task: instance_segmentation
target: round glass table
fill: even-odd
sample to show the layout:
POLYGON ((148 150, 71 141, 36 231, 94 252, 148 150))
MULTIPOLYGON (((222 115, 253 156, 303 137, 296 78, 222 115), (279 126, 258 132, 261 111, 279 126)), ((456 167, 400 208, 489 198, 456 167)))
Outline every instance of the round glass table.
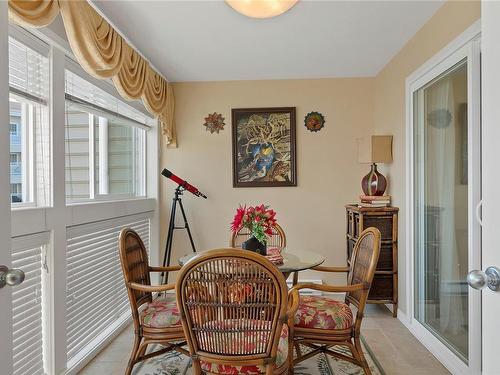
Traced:
MULTIPOLYGON (((285 278, 289 276, 293 272, 309 269, 322 264, 325 260, 323 256, 314 252, 302 250, 291 249, 285 248, 282 252, 283 260, 283 264, 277 266, 280 271, 284 274, 285 278)), ((193 253, 185 255, 178 260, 179 264, 182 266, 201 252, 199 253, 193 253)), ((240 250, 244 252, 249 250, 240 250)))

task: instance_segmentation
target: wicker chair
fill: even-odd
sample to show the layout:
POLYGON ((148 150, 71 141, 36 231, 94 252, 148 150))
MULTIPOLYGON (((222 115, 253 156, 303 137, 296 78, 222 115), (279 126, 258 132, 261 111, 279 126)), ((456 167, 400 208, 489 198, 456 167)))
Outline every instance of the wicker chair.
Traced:
POLYGON ((326 272, 348 272, 348 281, 346 286, 334 286, 300 283, 291 288, 297 291, 305 288, 319 290, 325 292, 346 293, 344 303, 325 296, 301 296, 298 310, 295 316, 294 323, 290 326, 298 356, 294 361, 295 364, 322 352, 356 364, 363 368, 365 374, 370 375, 371 373, 363 352, 360 340, 360 330, 365 307, 369 291, 379 257, 381 238, 379 230, 375 228, 368 228, 361 233, 353 251, 350 267, 332 267, 316 266, 314 270, 326 272), (352 357, 330 349, 337 345, 347 346, 350 350, 352 357), (302 356, 299 343, 308 347, 313 350, 302 356), (350 304, 354 305, 358 309, 354 320, 350 304))
POLYGON ((175 294, 167 294, 163 297, 153 300, 153 293, 161 293, 175 288, 174 284, 151 286, 150 272, 165 272, 179 270, 180 266, 162 267, 149 267, 147 252, 142 240, 136 232, 128 228, 121 230, 119 241, 119 250, 122 270, 132 312, 135 334, 133 348, 125 374, 129 375, 135 364, 146 359, 174 350, 189 354, 186 350, 180 347, 186 344, 180 317, 175 298, 175 294), (154 343, 166 345, 167 346, 152 353, 145 354, 148 345, 154 343))
POLYGON ((193 362, 194 374, 220 374, 239 373, 266 374, 282 374, 288 372, 291 348, 289 341, 287 318, 293 319, 298 305, 298 292, 294 291, 291 298, 287 300, 287 286, 281 273, 273 264, 263 257, 252 252, 232 249, 220 249, 203 252, 184 265, 177 280, 176 291, 184 330, 193 362))
MULTIPOLYGON (((280 247, 282 248, 286 247, 286 238, 285 233, 279 224, 275 224, 273 228, 273 234, 269 238, 267 244, 268 247, 280 247)), ((246 228, 241 228, 237 233, 233 233, 231 237, 229 246, 235 248, 240 248, 242 245, 242 243, 251 237, 251 232, 246 228)))
MULTIPOLYGON (((273 228, 273 234, 268 238, 267 247, 277 247, 282 249, 286 247, 286 236, 284 231, 281 226, 276 223, 273 228)), ((251 232, 246 228, 241 228, 238 232, 231 235, 229 246, 233 248, 242 248, 242 243, 251 237, 251 232)), ((293 285, 297 284, 298 278, 298 272, 293 272, 293 285)), ((288 279, 288 274, 284 276, 288 279)))

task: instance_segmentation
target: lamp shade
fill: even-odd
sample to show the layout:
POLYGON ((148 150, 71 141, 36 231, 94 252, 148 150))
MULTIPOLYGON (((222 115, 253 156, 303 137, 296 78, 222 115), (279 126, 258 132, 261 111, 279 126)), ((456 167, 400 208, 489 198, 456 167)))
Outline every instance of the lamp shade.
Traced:
POLYGON ((277 16, 285 12, 294 6, 298 0, 226 0, 226 3, 239 13, 252 18, 269 18, 277 16))
POLYGON ((393 137, 391 136, 372 135, 367 137, 361 138, 358 139, 358 162, 370 164, 375 163, 391 163, 393 159, 392 156, 392 143, 393 137))

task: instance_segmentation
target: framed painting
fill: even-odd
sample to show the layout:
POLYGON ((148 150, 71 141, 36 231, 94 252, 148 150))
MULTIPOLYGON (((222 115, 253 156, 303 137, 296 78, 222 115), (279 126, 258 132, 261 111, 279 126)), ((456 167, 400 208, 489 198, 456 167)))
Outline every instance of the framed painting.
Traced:
POLYGON ((254 108, 232 109, 232 140, 233 162, 233 187, 264 187, 297 186, 296 159, 296 124, 295 107, 283 107, 281 108, 254 108))

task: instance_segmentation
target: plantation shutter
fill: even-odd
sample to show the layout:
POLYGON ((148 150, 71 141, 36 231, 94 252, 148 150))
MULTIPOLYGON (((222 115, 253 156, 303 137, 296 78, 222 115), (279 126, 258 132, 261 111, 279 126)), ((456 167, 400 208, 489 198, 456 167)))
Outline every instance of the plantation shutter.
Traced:
POLYGON ((67 300, 66 304, 67 318, 67 351, 68 369, 78 363, 79 359, 99 344, 103 337, 119 327, 120 323, 130 316, 130 309, 121 269, 118 248, 118 242, 120 230, 126 227, 132 228, 139 234, 148 250, 150 233, 149 222, 152 213, 146 213, 67 228, 67 300))
POLYGON ((25 274, 24 282, 12 289, 13 310, 12 314, 13 326, 13 361, 14 375, 43 375, 45 362, 44 353, 44 326, 43 322, 44 304, 44 280, 46 272, 44 267, 45 261, 44 257, 45 247, 49 240, 48 233, 12 238, 12 267, 22 269, 25 274))

